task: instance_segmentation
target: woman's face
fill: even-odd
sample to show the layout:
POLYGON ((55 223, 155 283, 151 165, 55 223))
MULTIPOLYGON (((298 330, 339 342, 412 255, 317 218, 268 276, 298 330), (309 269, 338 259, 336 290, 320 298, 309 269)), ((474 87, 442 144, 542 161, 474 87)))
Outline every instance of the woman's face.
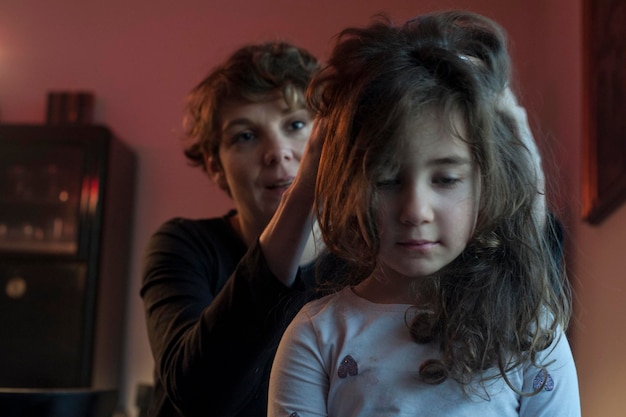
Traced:
POLYGON ((209 156, 207 166, 212 179, 223 189, 228 191, 234 202, 239 215, 240 226, 259 232, 265 227, 277 208, 282 194, 290 186, 296 175, 304 148, 311 130, 312 117, 306 108, 289 108, 282 96, 273 100, 253 103, 245 101, 231 101, 224 104, 221 114, 221 137, 219 149, 219 160, 209 156))

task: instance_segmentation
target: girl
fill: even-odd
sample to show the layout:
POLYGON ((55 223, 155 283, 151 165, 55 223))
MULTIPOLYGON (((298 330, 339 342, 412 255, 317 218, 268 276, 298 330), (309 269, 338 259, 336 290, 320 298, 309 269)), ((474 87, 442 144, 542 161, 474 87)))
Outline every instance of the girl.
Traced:
POLYGON ((567 286, 558 263, 551 254, 540 166, 530 133, 518 128, 525 114, 518 106, 513 114, 514 98, 509 90, 510 62, 502 29, 488 18, 465 12, 446 12, 417 17, 398 27, 384 21, 343 31, 326 67, 311 84, 308 97, 327 123, 316 188, 319 223, 326 246, 350 264, 345 289, 306 305, 297 315, 282 338, 270 376, 269 417, 349 416, 580 416, 576 370, 564 332, 571 312, 567 286))

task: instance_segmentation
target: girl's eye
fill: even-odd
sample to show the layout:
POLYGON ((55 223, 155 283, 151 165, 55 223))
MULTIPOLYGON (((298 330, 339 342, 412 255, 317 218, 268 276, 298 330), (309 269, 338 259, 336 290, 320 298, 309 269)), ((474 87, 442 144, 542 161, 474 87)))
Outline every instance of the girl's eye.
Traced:
POLYGON ((449 188, 453 187, 462 181, 460 178, 453 177, 447 176, 442 176, 440 177, 436 177, 433 181, 434 184, 445 187, 449 188))
POLYGON ((382 189, 387 189, 394 188, 400 185, 400 180, 397 178, 391 178, 387 179, 383 179, 376 182, 376 187, 382 189))

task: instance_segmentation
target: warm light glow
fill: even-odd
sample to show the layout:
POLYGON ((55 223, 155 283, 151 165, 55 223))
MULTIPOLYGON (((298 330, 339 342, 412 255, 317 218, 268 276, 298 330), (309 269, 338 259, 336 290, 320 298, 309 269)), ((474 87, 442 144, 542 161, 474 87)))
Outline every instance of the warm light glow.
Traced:
POLYGON ((89 214, 92 215, 95 213, 98 202, 99 182, 97 177, 85 177, 83 180, 81 192, 81 207, 87 209, 89 214))

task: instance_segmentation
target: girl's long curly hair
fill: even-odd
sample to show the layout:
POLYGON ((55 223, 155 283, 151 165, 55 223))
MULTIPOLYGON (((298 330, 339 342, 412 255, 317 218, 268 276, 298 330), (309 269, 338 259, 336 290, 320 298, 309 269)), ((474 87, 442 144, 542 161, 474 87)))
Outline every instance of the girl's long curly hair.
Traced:
POLYGON ((570 313, 569 287, 550 243, 556 239, 550 222, 536 212, 537 202, 544 190, 538 189, 538 174, 530 151, 522 141, 516 123, 509 114, 498 106, 498 99, 509 85, 511 68, 504 32, 500 26, 486 17, 463 11, 450 11, 424 15, 397 26, 382 16, 366 28, 347 28, 340 35, 326 67, 314 78, 307 95, 310 104, 328 123, 316 188, 319 225, 327 247, 350 264, 349 284, 356 284, 376 271, 379 242, 377 215, 378 196, 374 181, 401 150, 400 134, 408 119, 435 110, 453 130, 452 116, 461 114, 466 128, 465 140, 481 173, 480 207, 475 231, 461 256, 432 276, 426 277, 415 284, 416 315, 408 324, 414 340, 419 343, 433 342, 439 344, 441 356, 427 360, 417 366, 422 380, 435 384, 452 377, 467 389, 483 370, 496 367, 505 379, 508 370, 528 361, 538 366, 536 355, 550 344, 567 326, 570 313))

